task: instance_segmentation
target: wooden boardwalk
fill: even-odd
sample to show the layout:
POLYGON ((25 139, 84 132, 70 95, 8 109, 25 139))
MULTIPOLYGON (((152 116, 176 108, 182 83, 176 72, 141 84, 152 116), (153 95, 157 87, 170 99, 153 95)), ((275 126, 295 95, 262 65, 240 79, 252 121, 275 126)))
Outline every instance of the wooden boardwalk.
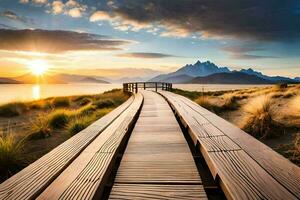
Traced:
POLYGON ((168 103, 159 95, 153 92, 143 91, 144 99, 144 104, 141 111, 140 116, 134 128, 116 176, 115 183, 109 199, 171 199, 175 198, 180 199, 206 199, 206 195, 200 177, 190 150, 178 123, 168 103))
MULTIPOLYGON (((130 99, 110 113, 94 123, 0 185, 0 199, 18 200, 23 199, 125 199, 206 199, 210 197, 206 181, 202 181, 200 175, 204 173, 199 166, 207 166, 207 173, 220 191, 229 199, 300 199, 300 169, 289 161, 235 126, 184 97, 165 91, 156 92, 136 89, 141 87, 148 88, 145 84, 125 84, 127 90, 137 91, 130 99), (201 163, 196 162, 189 148, 194 151, 198 150, 203 158, 201 163), (184 127, 185 135, 191 138, 190 147, 178 122, 184 127)), ((155 90, 161 88, 167 90, 171 89, 173 85, 160 83, 154 85, 155 90)))

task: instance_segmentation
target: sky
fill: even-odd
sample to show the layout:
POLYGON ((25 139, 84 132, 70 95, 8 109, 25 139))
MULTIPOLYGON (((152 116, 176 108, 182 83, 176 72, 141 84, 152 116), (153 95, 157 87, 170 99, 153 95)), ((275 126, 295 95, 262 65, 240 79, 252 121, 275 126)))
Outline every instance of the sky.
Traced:
POLYGON ((220 66, 225 66, 237 70, 250 67, 269 75, 279 75, 293 77, 300 76, 300 0, 228 0, 224 1, 216 0, 54 0, 0 0, 0 76, 14 77, 27 72, 33 60, 43 60, 53 72, 60 72, 103 75, 115 73, 121 76, 120 71, 127 71, 127 76, 137 76, 149 73, 164 73, 173 71, 185 65, 194 63, 198 60, 203 61, 209 60, 220 66))

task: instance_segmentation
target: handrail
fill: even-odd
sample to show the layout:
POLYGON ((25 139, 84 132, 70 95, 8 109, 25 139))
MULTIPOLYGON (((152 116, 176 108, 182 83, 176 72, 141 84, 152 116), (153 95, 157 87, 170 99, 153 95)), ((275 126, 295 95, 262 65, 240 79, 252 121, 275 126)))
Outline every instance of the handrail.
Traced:
POLYGON ((123 83, 123 91, 126 92, 133 92, 137 93, 138 92, 138 88, 141 88, 145 90, 145 89, 150 88, 155 88, 155 92, 156 91, 159 89, 165 90, 167 91, 171 91, 172 89, 172 83, 162 82, 131 82, 127 83, 123 83))

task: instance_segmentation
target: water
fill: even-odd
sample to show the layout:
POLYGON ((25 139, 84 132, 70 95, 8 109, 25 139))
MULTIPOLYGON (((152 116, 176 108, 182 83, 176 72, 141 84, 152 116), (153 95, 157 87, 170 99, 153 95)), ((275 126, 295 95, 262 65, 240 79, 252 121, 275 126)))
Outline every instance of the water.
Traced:
MULTIPOLYGON (((90 83, 84 84, 45 84, 41 85, 27 84, 0 84, 0 104, 17 101, 28 101, 41 99, 50 97, 59 96, 81 95, 86 94, 95 94, 110 90, 116 88, 122 88, 122 84, 96 84, 90 83)), ((213 84, 174 84, 173 87, 191 91, 211 91, 226 90, 241 89, 255 87, 265 87, 270 85, 235 85, 213 84)))
POLYGON ((273 85, 250 85, 240 84, 242 85, 234 84, 173 84, 173 88, 177 88, 190 91, 205 91, 203 92, 210 91, 218 91, 231 90, 242 89, 258 87, 269 87, 273 85))
POLYGON ((50 97, 59 96, 84 95, 87 94, 95 94, 102 93, 109 90, 117 88, 122 88, 122 84, 89 84, 91 83, 84 84, 44 84, 40 85, 28 84, 0 84, 0 104, 2 104, 17 101, 29 101, 41 99, 50 97))

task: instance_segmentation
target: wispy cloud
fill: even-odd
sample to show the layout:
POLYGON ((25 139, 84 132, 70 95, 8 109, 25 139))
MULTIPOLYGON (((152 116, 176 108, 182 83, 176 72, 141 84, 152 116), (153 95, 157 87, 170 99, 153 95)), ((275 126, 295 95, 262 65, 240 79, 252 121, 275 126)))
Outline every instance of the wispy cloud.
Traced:
POLYGON ((257 55, 257 52, 261 52, 265 50, 266 49, 255 46, 247 44, 242 44, 244 45, 236 45, 223 47, 222 50, 230 53, 231 58, 235 59, 239 59, 243 60, 244 59, 248 60, 257 59, 278 58, 277 56, 261 55, 257 55), (256 52, 256 54, 253 54, 253 52, 256 52))
POLYGON ((57 53, 69 51, 83 51, 118 50, 122 49, 122 46, 131 43, 130 41, 117 39, 111 39, 108 37, 100 35, 85 33, 80 33, 71 31, 49 30, 16 30, 0 29, 0 50, 21 51, 48 52, 46 53, 57 53))
POLYGON ((117 54, 118 57, 136 58, 145 58, 150 59, 161 58, 174 57, 178 57, 174 55, 165 54, 161 53, 155 53, 139 52, 133 52, 131 53, 117 54))

